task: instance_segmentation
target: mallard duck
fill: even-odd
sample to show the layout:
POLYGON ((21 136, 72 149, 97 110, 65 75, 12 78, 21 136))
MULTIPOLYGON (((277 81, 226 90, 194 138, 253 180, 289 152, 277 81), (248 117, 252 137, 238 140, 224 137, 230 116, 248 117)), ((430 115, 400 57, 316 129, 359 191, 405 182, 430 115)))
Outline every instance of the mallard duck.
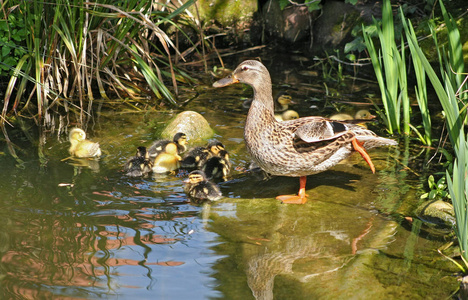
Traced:
POLYGON ((225 150, 220 150, 217 156, 213 156, 210 158, 202 165, 201 170, 205 173, 207 178, 212 179, 221 179, 226 180, 230 172, 231 165, 228 152, 225 150))
POLYGON ((231 76, 217 81, 212 86, 221 87, 236 83, 244 83, 250 85, 254 91, 254 99, 248 113, 244 130, 244 138, 246 147, 252 158, 267 174, 281 176, 300 177, 300 187, 298 195, 288 195, 276 197, 284 203, 304 203, 308 200, 305 192, 306 182, 306 176, 324 171, 332 167, 355 151, 359 152, 375 173, 375 169, 369 156, 365 150, 380 146, 396 145, 397 143, 390 139, 379 137, 372 131, 356 125, 331 120, 321 117, 313 116, 280 122, 276 121, 274 117, 274 106, 273 102, 271 80, 268 70, 260 61, 248 60, 243 62, 236 68, 231 76))
POLYGON ((298 119, 299 118, 299 114, 296 111, 292 110, 287 110, 280 114, 275 114, 275 119, 278 121, 285 121, 289 120, 298 119))
POLYGON ((155 158, 152 169, 154 173, 164 173, 173 172, 180 167, 180 162, 181 158, 178 154, 178 149, 176 143, 170 143, 166 145, 166 146, 163 152, 159 153, 159 155, 155 158))
POLYGON ((137 148, 135 156, 127 160, 124 166, 124 171, 126 176, 135 177, 144 176, 152 171, 153 164, 151 160, 147 151, 146 147, 141 146, 137 148))
POLYGON ((202 202, 207 200, 212 201, 216 201, 222 198, 222 193, 219 188, 216 184, 208 180, 204 172, 200 170, 196 170, 189 173, 188 179, 184 187, 185 192, 190 198, 196 202, 202 202))
POLYGON ((193 148, 187 152, 184 156, 183 160, 181 161, 181 165, 185 168, 199 168, 210 158, 214 156, 218 155, 219 151, 224 150, 224 145, 220 142, 216 140, 209 142, 207 146, 203 147, 197 147, 193 148))
POLYGON ((75 157, 82 158, 92 158, 101 156, 101 151, 99 143, 92 142, 86 139, 86 135, 85 131, 79 128, 73 128, 69 134, 69 140, 71 145, 69 149, 70 155, 75 157))
POLYGON ((349 114, 343 113, 335 114, 329 117, 330 120, 341 121, 347 121, 351 122, 355 121, 360 122, 356 124, 364 127, 367 128, 366 123, 365 125, 365 120, 371 120, 376 118, 376 116, 371 114, 369 110, 365 109, 361 109, 356 112, 354 116, 352 116, 349 114))
MULTIPOLYGON (((282 112, 286 111, 289 107, 290 104, 294 104, 293 100, 292 102, 292 97, 286 92, 282 91, 278 93, 274 99, 274 108, 275 112, 282 112)), ((243 106, 246 108, 249 108, 253 100, 254 99, 250 99, 243 102, 243 106)))
POLYGON ((176 144, 178 149, 178 154, 180 154, 186 151, 187 149, 187 135, 181 132, 177 132, 174 136, 172 141, 168 140, 160 140, 156 141, 148 148, 149 156, 153 158, 157 157, 159 153, 163 152, 166 146, 171 142, 176 144))

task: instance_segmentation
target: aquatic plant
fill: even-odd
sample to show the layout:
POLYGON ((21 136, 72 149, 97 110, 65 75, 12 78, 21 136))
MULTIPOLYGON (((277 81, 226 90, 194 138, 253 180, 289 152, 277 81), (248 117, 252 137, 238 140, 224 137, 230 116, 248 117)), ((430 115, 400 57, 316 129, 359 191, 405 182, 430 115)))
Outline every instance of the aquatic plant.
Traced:
POLYGON ((136 100, 150 98, 166 102, 166 104, 178 106, 177 98, 178 82, 187 82, 193 79, 185 72, 173 64, 174 56, 183 57, 165 30, 172 30, 183 33, 180 24, 190 22, 183 13, 196 1, 190 0, 178 7, 158 2, 132 0, 121 2, 101 0, 95 2, 59 0, 54 2, 34 1, 7 1, 2 8, 3 18, 0 28, 19 26, 13 20, 21 20, 28 35, 20 35, 20 41, 14 35, 5 41, 6 33, 0 30, 0 40, 4 49, 14 43, 17 58, 15 62, 5 59, 1 61, 2 68, 11 70, 8 86, 5 93, 0 123, 4 124, 10 114, 22 115, 33 107, 34 117, 37 124, 44 125, 54 124, 52 111, 75 113, 79 122, 84 122, 92 113, 93 100, 98 97, 108 101, 110 95, 115 98, 128 98, 136 100), (37 101, 34 106, 31 100, 37 101))

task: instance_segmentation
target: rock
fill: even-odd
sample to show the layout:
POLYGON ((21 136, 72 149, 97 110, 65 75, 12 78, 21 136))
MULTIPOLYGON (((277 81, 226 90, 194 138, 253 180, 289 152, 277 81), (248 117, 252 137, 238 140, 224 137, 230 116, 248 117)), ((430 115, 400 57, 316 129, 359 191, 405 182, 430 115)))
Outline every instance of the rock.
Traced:
POLYGON ((244 0, 240 1, 236 0, 199 0, 189 8, 190 12, 195 16, 199 15, 201 20, 207 23, 213 22, 214 21, 224 27, 247 28, 252 21, 253 16, 258 8, 258 4, 257 0, 244 0))
POLYGON ((214 136, 214 132, 205 118, 200 114, 196 112, 192 111, 185 111, 180 113, 174 118, 173 118, 162 132, 161 134, 162 138, 172 140, 173 136, 178 132, 182 132, 186 134, 188 139, 191 143, 195 141, 206 140, 214 136))
POLYGON ((300 41, 309 36, 310 36, 312 15, 308 10, 306 6, 289 6, 282 10, 280 8, 278 1, 274 0, 269 0, 263 7, 263 17, 265 25, 265 30, 268 35, 288 43, 292 43, 300 41))
POLYGON ((323 6, 322 13, 317 19, 314 24, 313 32, 314 40, 314 47, 316 51, 335 49, 344 47, 344 45, 352 40, 351 31, 355 26, 359 26, 363 23, 368 24, 372 23, 372 16, 375 15, 380 14, 380 5, 377 3, 371 3, 363 5, 354 5, 340 1, 326 1, 323 6))
POLYGON ((435 200, 431 201, 427 201, 422 204, 416 208, 415 213, 426 225, 434 227, 444 228, 452 228, 456 223, 455 215, 453 206, 451 204, 441 200, 435 200))

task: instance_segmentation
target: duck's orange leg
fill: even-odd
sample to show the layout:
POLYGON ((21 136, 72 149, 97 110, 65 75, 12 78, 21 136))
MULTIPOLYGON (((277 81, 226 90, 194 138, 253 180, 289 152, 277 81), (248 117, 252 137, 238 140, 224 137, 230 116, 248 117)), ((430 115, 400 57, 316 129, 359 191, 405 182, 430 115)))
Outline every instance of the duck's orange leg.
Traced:
POLYGON ((303 204, 307 202, 307 196, 305 192, 306 183, 307 177, 305 176, 301 176, 300 179, 300 187, 298 195, 285 195, 277 196, 276 199, 282 201, 282 203, 293 204, 303 204))
POLYGON ((361 143, 355 138, 353 138, 352 143, 353 147, 356 151, 360 153, 360 154, 369 165, 371 169, 372 173, 375 173, 375 168, 372 162, 370 157, 363 147, 362 148, 362 143, 361 143))

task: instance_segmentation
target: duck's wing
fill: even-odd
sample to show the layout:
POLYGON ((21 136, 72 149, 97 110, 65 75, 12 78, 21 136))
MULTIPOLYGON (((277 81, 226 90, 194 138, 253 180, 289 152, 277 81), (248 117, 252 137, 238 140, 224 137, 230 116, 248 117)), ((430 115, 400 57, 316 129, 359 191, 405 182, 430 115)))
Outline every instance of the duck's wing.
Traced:
POLYGON ((338 122, 319 117, 308 117, 295 120, 298 126, 295 131, 295 137, 307 143, 312 143, 325 141, 329 140, 333 140, 349 132, 349 129, 347 125, 340 122, 338 122))

